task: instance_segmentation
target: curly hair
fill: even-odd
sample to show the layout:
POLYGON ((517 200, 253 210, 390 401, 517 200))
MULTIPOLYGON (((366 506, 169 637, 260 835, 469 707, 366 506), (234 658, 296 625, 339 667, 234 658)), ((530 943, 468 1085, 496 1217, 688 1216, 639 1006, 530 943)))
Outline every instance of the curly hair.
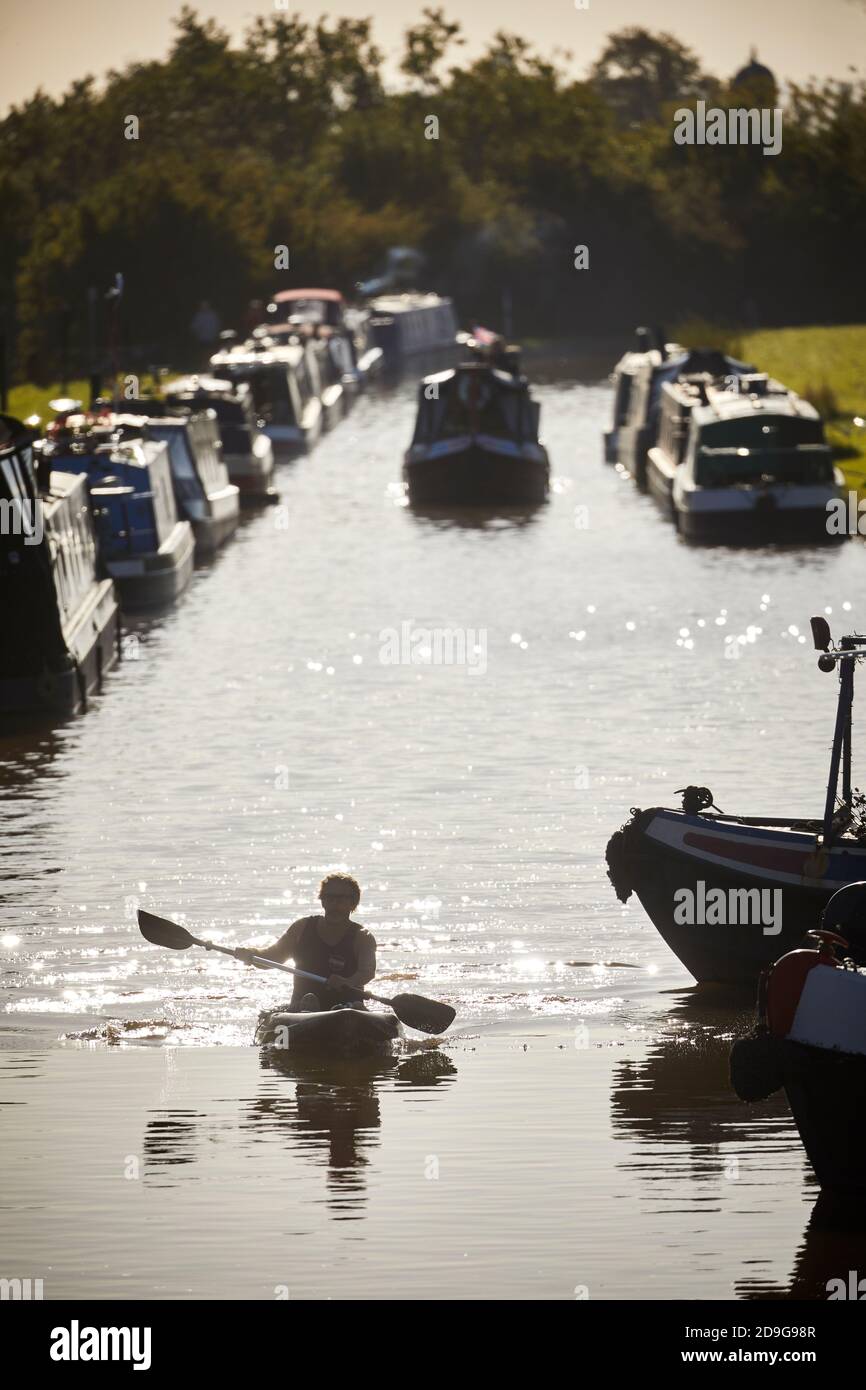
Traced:
POLYGON ((342 873, 332 873, 325 876, 320 883, 319 894, 323 892, 327 886, 334 884, 350 888, 354 897, 352 909, 356 908, 361 898, 361 888, 354 878, 348 874, 342 873))

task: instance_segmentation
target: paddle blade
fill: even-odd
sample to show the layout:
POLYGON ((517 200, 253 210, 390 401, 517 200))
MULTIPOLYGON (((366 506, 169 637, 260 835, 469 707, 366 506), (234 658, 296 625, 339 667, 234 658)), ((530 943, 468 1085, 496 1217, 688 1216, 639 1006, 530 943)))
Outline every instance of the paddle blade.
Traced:
POLYGON ((400 1021, 406 1025, 419 1031, 434 1035, 443 1033, 452 1023, 457 1012, 449 1005, 414 994, 399 994, 388 1001, 400 1021))
POLYGON ((196 939, 184 928, 178 924, 139 909, 137 914, 139 927, 142 934, 152 944, 177 950, 185 950, 197 944, 196 939))

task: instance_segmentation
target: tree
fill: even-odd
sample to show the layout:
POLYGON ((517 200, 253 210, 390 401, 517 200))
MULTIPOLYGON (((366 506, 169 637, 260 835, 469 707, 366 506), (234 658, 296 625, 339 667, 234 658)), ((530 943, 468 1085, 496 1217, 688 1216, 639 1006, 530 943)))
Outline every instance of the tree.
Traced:
POLYGON ((696 57, 674 37, 664 33, 655 35, 640 27, 629 27, 611 36, 602 54, 591 70, 590 81, 624 125, 658 120, 665 103, 686 101, 709 94, 710 80, 703 73, 696 57))
POLYGON ((452 43, 462 44, 466 41, 460 36, 461 28, 459 23, 446 21, 443 9, 424 8, 423 13, 425 20, 406 30, 405 39, 406 51, 400 65, 401 71, 418 81, 422 88, 429 89, 436 85, 434 70, 441 61, 452 43))

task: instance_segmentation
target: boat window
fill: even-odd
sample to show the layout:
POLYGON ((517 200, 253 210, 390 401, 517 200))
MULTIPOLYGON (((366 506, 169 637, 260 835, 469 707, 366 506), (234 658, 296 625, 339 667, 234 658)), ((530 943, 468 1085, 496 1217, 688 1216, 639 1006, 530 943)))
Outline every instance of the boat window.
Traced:
POLYGON ((459 374, 443 388, 442 396, 439 402, 431 401, 428 405, 442 407, 438 413, 431 412, 428 416, 430 433, 427 438, 455 438, 472 431, 500 438, 519 439, 527 436, 533 418, 524 411, 524 395, 509 386, 500 385, 493 376, 467 371, 459 374))
POLYGON ((295 418, 288 370, 285 365, 276 364, 265 371, 255 374, 251 379, 256 409, 268 420, 275 424, 295 424, 295 418))
POLYGON ((229 424, 242 425, 247 423, 246 410, 241 402, 220 397, 216 397, 207 400, 207 406, 215 412, 218 421, 221 426, 229 424))
POLYGON ((715 450, 699 449, 695 464, 695 482, 702 487, 748 486, 761 482, 788 484, 832 484, 834 476, 831 452, 826 446, 808 447, 800 449, 728 450, 715 450))
POLYGON ((709 448, 762 446, 774 448, 779 446, 802 444, 820 444, 824 442, 823 426, 820 419, 793 415, 773 415, 761 412, 756 414, 737 415, 721 420, 709 422, 701 427, 701 444, 709 448))
POLYGON ((155 438, 164 440, 168 443, 172 469, 176 477, 188 479, 194 479, 196 475, 193 460, 189 450, 185 430, 181 428, 173 428, 163 431, 153 426, 151 431, 155 438))
POLYGON ((220 456, 220 444, 216 421, 211 417, 199 417, 188 421, 189 444, 197 466, 197 470, 207 492, 224 487, 227 481, 227 475, 220 456))
POLYGON ((318 299, 295 299, 287 302, 286 306, 291 318, 302 319, 306 322, 319 324, 327 322, 326 302, 318 299))
POLYGON ((62 612, 67 618, 74 612, 86 595, 95 577, 95 544, 90 524, 89 505, 82 490, 76 487, 69 496, 58 502, 48 520, 48 530, 55 559, 53 569, 56 591, 62 612))
POLYGON ((626 423, 628 417, 629 403, 634 376, 624 372, 619 375, 617 384, 614 408, 614 418, 615 426, 620 426, 626 423))
POLYGON ((160 544, 169 537, 178 519, 171 483, 171 479, 167 455, 163 454, 151 464, 151 473, 154 515, 158 539, 160 544))

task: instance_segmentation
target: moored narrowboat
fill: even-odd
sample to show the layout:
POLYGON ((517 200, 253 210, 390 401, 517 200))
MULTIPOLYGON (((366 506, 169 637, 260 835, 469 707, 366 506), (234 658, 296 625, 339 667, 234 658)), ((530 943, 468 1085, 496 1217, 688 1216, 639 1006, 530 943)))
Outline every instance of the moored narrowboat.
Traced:
POLYGON ((289 359, 301 400, 310 398, 319 400, 321 412, 321 429, 329 430, 337 424, 348 410, 350 389, 354 393, 355 382, 351 377, 344 381, 344 373, 340 370, 337 349, 346 344, 338 337, 332 340, 330 328, 315 328, 311 325, 290 323, 270 326, 266 335, 259 338, 257 345, 264 352, 295 352, 289 359))
MULTIPOLYGON (((764 374, 733 377, 727 389, 698 386, 696 402, 692 404, 683 460, 669 472, 672 460, 662 444, 651 450, 649 468, 664 482, 670 481, 670 504, 676 527, 686 539, 707 542, 762 543, 774 541, 825 542, 836 537, 828 529, 828 508, 844 495, 844 477, 834 463, 819 414, 810 404, 764 374)), ((664 391, 674 392, 677 388, 668 384, 664 391)))
POLYGON ((191 523, 178 515, 167 443, 139 438, 105 438, 112 430, 96 427, 76 433, 65 431, 44 446, 43 455, 52 469, 87 477, 101 564, 115 582, 124 608, 136 609, 173 602, 184 590, 192 575, 195 543, 191 523))
POLYGON ((616 429, 616 461, 633 477, 640 487, 646 486, 648 453, 657 441, 660 418, 662 389, 666 383, 697 376, 722 384, 742 374, 755 374, 753 367, 715 349, 699 348, 664 355, 656 348, 643 355, 634 367, 624 417, 616 429))
POLYGON ((205 375, 196 375, 168 381, 163 388, 166 399, 171 408, 193 412, 212 410, 216 417, 222 448, 222 459, 227 469, 230 482, 238 487, 241 506, 253 506, 276 501, 278 496, 274 483, 274 455, 272 443, 260 427, 249 384, 205 375))
POLYGON ((239 522, 239 488, 229 481, 227 469, 221 457, 219 433, 214 412, 208 410, 180 417, 166 415, 147 418, 147 437, 167 443, 175 494, 180 512, 192 525, 197 553, 208 554, 218 549, 233 533, 239 522))
POLYGON ((611 428, 603 433, 604 462, 615 463, 619 460, 619 431, 627 422, 629 416, 631 392, 638 370, 647 363, 658 367, 666 360, 682 354, 684 350, 678 343, 666 343, 661 330, 652 331, 644 327, 640 327, 635 331, 636 347, 626 351, 616 365, 611 375, 614 390, 611 428))
POLYGON ((0 530, 0 585, 4 630, 0 650, 0 712, 73 714, 86 705, 90 695, 100 690, 104 675, 118 658, 119 609, 112 579, 100 577, 86 476, 52 471, 34 455, 32 434, 13 416, 0 417, 0 498, 5 518, 0 530))
POLYGON ((400 294, 385 294, 372 298, 368 304, 370 334, 374 344, 381 349, 386 367, 398 365, 405 358, 456 347, 458 325, 452 300, 433 293, 421 293, 413 291, 400 294))
POLYGON ((316 336, 328 342, 330 355, 348 393, 360 389, 382 368, 383 351, 370 340, 369 311, 364 308, 348 306, 339 292, 332 289, 290 289, 277 292, 268 307, 269 319, 268 332, 278 340, 287 336, 291 328, 302 324, 312 328, 316 336), (286 323, 277 322, 285 314, 286 323))
POLYGON ((263 422, 262 427, 278 455, 289 456, 309 451, 319 439, 322 428, 322 405, 319 395, 320 388, 315 361, 311 365, 306 349, 297 344, 284 346, 268 345, 267 329, 248 344, 231 346, 215 354, 210 361, 216 375, 230 380, 249 384, 255 407, 263 422), (257 351, 258 343, 265 344, 257 351))

